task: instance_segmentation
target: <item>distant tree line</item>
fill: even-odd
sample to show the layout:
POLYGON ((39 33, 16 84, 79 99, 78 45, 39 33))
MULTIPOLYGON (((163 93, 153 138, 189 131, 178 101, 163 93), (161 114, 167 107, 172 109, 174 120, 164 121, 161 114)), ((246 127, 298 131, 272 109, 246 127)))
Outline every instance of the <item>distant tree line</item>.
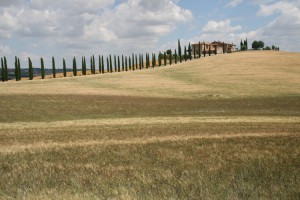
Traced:
MULTIPOLYGON (((197 55, 194 47, 194 53, 190 43, 182 49, 181 44, 178 38, 178 48, 173 51, 170 49, 163 52, 159 52, 157 57, 155 53, 138 54, 134 54, 134 53, 130 56, 120 55, 122 56, 110 55, 106 56, 106 63, 103 55, 98 55, 98 67, 96 70, 96 61, 94 55, 90 57, 90 65, 88 70, 85 56, 81 57, 81 75, 83 76, 88 75, 89 70, 91 75, 97 73, 101 74, 125 71, 130 71, 146 69, 170 65, 184 62, 194 59, 198 58, 205 57, 207 52, 206 51, 202 52, 202 45, 199 41, 199 50, 197 55)), ((1 58, 1 79, 4 83, 4 81, 8 81, 8 65, 6 57, 1 58)), ((16 81, 20 81, 22 77, 22 72, 20 64, 20 59, 15 56, 15 61, 14 76, 16 81)), ((33 80, 34 76, 34 71, 39 68, 34 68, 32 62, 30 58, 28 58, 28 71, 26 76, 29 80, 33 80)), ((72 61, 72 76, 78 76, 78 70, 76 57, 74 57, 72 61)), ((41 79, 44 79, 46 74, 44 63, 44 59, 40 58, 40 75, 41 79)), ((56 62, 54 57, 52 57, 52 78, 56 78, 56 74, 58 70, 56 68, 56 62)), ((65 59, 63 57, 62 64, 62 73, 64 77, 68 76, 67 72, 71 70, 67 69, 67 68, 65 59)), ((210 46, 209 47, 208 55, 210 56, 212 52, 210 46)), ((247 45, 247 39, 246 43, 242 43, 247 45)), ((215 50, 215 54, 218 52, 215 50)))

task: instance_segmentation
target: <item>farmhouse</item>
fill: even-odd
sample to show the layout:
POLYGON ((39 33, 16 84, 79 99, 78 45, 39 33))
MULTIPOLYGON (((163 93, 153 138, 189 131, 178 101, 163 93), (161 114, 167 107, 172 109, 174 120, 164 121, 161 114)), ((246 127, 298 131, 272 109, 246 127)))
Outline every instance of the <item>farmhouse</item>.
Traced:
POLYGON ((208 42, 201 42, 196 44, 192 44, 192 52, 196 51, 195 52, 196 55, 199 55, 199 49, 201 50, 201 54, 209 54, 209 51, 211 54, 218 53, 216 54, 230 53, 236 51, 236 45, 228 43, 226 43, 218 41, 215 41, 210 43, 208 42))

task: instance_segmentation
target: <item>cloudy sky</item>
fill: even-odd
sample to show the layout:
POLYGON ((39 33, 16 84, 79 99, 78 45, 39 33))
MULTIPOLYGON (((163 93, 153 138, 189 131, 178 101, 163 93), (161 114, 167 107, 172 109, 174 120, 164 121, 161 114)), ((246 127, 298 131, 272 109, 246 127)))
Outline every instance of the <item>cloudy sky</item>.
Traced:
POLYGON ((279 46, 281 50, 300 52, 300 0, 192 0, 0 0, 0 56, 6 56, 12 61, 14 56, 20 57, 24 62, 29 56, 37 64, 40 56, 49 61, 53 55, 58 60, 64 57, 70 62, 73 55, 77 57, 104 54, 125 54, 163 51, 170 48, 176 48, 178 37, 185 44, 201 41, 211 41, 218 40, 237 44, 239 46, 240 40, 248 38, 248 44, 255 40, 263 40, 266 45, 274 45, 279 46))

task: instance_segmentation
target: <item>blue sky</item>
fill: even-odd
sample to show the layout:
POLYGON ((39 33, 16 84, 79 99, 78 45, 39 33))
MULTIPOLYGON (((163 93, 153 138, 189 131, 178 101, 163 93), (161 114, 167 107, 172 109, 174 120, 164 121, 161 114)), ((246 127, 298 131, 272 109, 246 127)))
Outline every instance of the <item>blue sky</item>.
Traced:
POLYGON ((239 47, 240 40, 248 38, 249 45, 255 40, 263 40, 265 44, 279 46, 281 50, 300 52, 300 47, 296 44, 300 44, 300 0, 208 0, 95 0, 62 0, 58 1, 48 0, 1 0, 0 5, 0 56, 7 56, 11 63, 15 55, 19 57, 24 63, 30 56, 35 65, 39 65, 39 58, 43 57, 48 64, 52 56, 61 61, 63 57, 70 63, 73 55, 79 59, 83 56, 117 54, 125 54, 163 51, 170 48, 176 48, 178 38, 182 41, 182 45, 186 45, 190 42, 204 41, 209 42, 217 40, 234 43, 239 47))

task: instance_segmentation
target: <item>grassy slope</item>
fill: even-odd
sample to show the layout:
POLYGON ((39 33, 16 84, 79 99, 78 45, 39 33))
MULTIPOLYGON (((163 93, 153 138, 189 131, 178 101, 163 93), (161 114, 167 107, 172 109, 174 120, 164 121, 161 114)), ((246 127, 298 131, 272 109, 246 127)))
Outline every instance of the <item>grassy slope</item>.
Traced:
POLYGON ((300 112, 300 53, 270 52, 246 52, 210 57, 182 64, 147 70, 81 77, 1 83, 0 88, 0 181, 0 198, 61 198, 66 199, 129 198, 229 198, 299 198, 299 176, 300 112))

